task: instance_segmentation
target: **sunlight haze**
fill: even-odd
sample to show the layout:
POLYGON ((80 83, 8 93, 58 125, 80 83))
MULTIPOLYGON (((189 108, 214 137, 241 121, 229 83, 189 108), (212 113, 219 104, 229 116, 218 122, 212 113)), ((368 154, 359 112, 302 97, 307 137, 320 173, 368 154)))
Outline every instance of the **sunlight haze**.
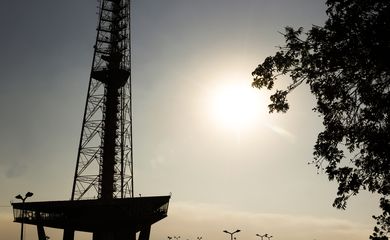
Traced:
MULTIPOLYGON (((302 26, 321 25, 326 20, 324 0, 132 0, 132 71, 133 93, 134 181, 134 196, 172 195, 167 218, 152 226, 150 240, 168 240, 167 236, 181 236, 180 240, 195 240, 202 235, 202 240, 230 240, 224 231, 242 230, 236 236, 238 240, 257 240, 256 234, 268 233, 274 236, 271 240, 367 240, 375 223, 371 216, 379 212, 377 197, 364 192, 350 201, 346 211, 334 209, 332 203, 337 191, 336 183, 328 181, 327 176, 310 164, 317 135, 322 129, 322 120, 313 110, 315 100, 306 87, 298 89, 288 97, 292 108, 285 114, 268 114, 269 92, 251 88, 251 73, 267 56, 272 55, 283 42, 282 32, 285 26, 302 26)), ((0 106, 1 110, 0 127, 0 240, 19 240, 20 224, 14 223, 10 201, 18 201, 14 196, 30 191, 35 195, 28 201, 65 200, 70 199, 96 31, 97 17, 97 2, 69 0, 14 1, 6 0, 0 9, 0 18, 4 24, 0 41, 0 106)), ((35 226, 26 225, 25 240, 37 240, 35 226)), ((62 239, 62 231, 47 229, 50 239, 62 239)), ((77 233, 77 240, 90 240, 90 234, 77 233)))

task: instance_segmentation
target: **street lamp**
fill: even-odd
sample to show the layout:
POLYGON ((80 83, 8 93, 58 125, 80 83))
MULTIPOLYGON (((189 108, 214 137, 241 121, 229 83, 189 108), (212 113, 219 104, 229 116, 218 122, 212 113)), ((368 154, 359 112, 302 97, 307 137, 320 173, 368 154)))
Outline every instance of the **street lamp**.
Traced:
POLYGON ((261 238, 261 240, 263 240, 263 238, 268 236, 268 234, 263 235, 257 234, 255 235, 261 238))
POLYGON ((222 231, 225 233, 230 234, 231 240, 233 240, 233 235, 236 233, 240 232, 242 230, 237 229, 236 231, 232 232, 230 232, 226 230, 222 231))
POLYGON ((14 197, 17 199, 23 200, 22 201, 22 209, 21 226, 21 240, 23 240, 24 224, 24 219, 25 211, 24 206, 25 200, 29 197, 33 196, 33 193, 31 192, 27 192, 25 195, 25 197, 22 197, 20 194, 14 197))
POLYGON ((274 236, 271 236, 267 234, 264 236, 268 238, 268 240, 269 240, 274 236))

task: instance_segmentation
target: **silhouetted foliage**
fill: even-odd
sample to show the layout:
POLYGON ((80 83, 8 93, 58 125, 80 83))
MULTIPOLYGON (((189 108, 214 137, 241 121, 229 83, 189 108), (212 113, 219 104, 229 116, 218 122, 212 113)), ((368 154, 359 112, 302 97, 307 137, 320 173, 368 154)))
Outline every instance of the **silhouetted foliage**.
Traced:
POLYGON ((286 89, 276 91, 271 97, 270 112, 285 112, 290 108, 287 99, 288 94, 301 84, 307 84, 318 102, 314 110, 322 116, 325 129, 319 134, 314 149, 314 161, 316 167, 324 170, 330 180, 337 180, 338 184, 337 197, 333 203, 334 207, 345 209, 348 198, 357 194, 362 190, 366 190, 379 194, 382 215, 373 217, 378 223, 369 239, 388 239, 390 229, 390 115, 390 1, 380 0, 328 0, 326 3, 328 7, 327 12, 328 18, 323 27, 315 26, 305 33, 302 28, 296 29, 286 27, 284 35, 286 45, 279 48, 275 55, 268 57, 252 73, 254 87, 272 89, 279 75, 289 75, 291 80, 286 89))

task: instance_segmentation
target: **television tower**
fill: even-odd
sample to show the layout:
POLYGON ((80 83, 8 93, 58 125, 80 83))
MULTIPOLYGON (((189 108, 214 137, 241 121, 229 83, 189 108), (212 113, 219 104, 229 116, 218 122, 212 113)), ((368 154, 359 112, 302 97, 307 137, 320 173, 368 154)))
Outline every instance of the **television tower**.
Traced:
POLYGON ((74 240, 74 231, 93 232, 93 240, 135 240, 138 232, 140 240, 148 240, 152 224, 166 217, 169 203, 170 196, 134 197, 133 170, 132 106, 131 85, 131 52, 130 29, 130 0, 99 0, 99 18, 91 71, 78 150, 76 167, 70 201, 24 202, 12 203, 14 210, 14 221, 23 224, 32 224, 37 226, 39 240, 46 240, 44 227, 60 228, 64 230, 63 240, 74 240))
POLYGON ((132 121, 131 82, 130 74, 131 70, 130 51, 131 47, 130 40, 130 0, 101 0, 98 25, 87 97, 77 159, 71 199, 76 200, 92 198, 107 199, 116 198, 133 197, 132 121))

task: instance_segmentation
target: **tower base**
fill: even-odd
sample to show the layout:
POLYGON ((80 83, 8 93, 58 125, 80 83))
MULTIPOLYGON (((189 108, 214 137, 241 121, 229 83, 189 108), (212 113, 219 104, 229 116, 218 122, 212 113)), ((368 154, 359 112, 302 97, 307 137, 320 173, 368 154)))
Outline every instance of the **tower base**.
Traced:
POLYGON ((115 199, 104 201, 100 199, 94 200, 60 201, 12 203, 14 214, 14 222, 36 225, 38 230, 38 236, 40 240, 45 238, 44 227, 48 227, 60 229, 64 229, 63 240, 74 240, 74 232, 77 231, 89 232, 93 233, 93 240, 136 240, 136 233, 139 233, 139 240, 148 240, 151 229, 151 225, 166 217, 168 209, 170 196, 155 196, 151 197, 144 197, 115 199))

